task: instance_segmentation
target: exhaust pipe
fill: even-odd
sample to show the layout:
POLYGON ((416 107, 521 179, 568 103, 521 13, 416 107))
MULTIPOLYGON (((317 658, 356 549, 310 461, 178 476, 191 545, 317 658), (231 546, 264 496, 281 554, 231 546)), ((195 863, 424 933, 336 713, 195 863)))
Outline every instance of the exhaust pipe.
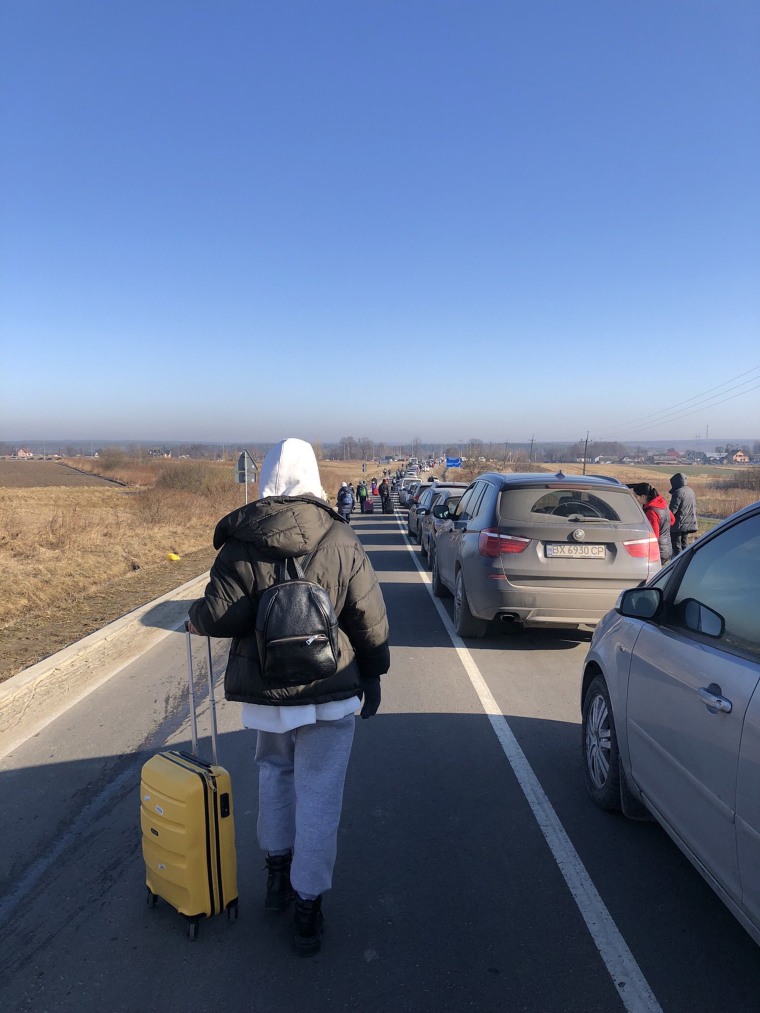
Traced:
POLYGON ((519 621, 519 615, 515 613, 499 613, 499 621, 506 623, 513 623, 519 621))

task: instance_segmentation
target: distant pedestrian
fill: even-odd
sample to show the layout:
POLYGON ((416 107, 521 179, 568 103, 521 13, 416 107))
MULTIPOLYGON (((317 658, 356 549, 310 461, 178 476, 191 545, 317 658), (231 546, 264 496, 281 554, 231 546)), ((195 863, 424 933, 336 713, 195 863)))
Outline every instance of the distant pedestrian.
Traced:
POLYGON ((383 513, 392 513, 391 498, 391 489, 387 477, 384 477, 379 486, 379 492, 381 499, 381 508, 383 513))
POLYGON ((357 495, 361 514, 365 512, 365 506, 368 495, 368 490, 365 482, 363 479, 359 484, 357 490, 357 495))
POLYGON ((664 564, 672 558, 673 552, 671 537, 671 528, 674 523, 674 516, 665 500, 656 489, 647 483, 642 482, 629 486, 640 503, 658 541, 661 564, 664 564))
POLYGON ((342 482, 337 497, 337 511, 346 522, 350 523, 350 517, 353 506, 353 496, 346 482, 342 482))
POLYGON ((682 473, 676 473, 671 477, 670 500, 669 507, 674 516, 674 522, 671 528, 672 547, 674 556, 688 547, 690 536, 698 531, 696 498, 694 491, 687 485, 687 477, 682 473))

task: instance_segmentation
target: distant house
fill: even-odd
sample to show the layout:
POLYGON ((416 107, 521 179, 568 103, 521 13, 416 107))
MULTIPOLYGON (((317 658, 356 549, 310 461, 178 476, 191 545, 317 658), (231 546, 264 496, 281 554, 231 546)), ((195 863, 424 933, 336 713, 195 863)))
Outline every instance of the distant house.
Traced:
POLYGON ((729 455, 729 459, 732 463, 736 464, 740 464, 749 463, 750 459, 748 455, 742 450, 739 450, 729 455))
POLYGON ((32 451, 23 448, 16 451, 14 456, 18 459, 33 459, 35 455, 32 451))

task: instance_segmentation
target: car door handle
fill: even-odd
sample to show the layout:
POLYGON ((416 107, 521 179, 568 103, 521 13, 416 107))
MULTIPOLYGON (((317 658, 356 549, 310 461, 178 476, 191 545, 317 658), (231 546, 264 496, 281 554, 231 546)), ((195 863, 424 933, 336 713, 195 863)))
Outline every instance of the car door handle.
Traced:
POLYGON ((701 701, 709 708, 726 713, 732 712, 732 702, 720 694, 720 688, 713 683, 707 688, 698 688, 698 695, 701 701))

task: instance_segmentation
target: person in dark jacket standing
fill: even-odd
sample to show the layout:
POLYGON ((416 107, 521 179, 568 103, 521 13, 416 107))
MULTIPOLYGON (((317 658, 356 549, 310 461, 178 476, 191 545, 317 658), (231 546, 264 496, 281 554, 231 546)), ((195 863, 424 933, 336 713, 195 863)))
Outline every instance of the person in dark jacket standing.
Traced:
POLYGON ((687 484, 687 477, 682 473, 676 473, 671 477, 670 500, 669 507, 674 516, 674 521, 671 531, 672 546, 674 556, 687 547, 689 543, 689 536, 698 531, 696 497, 694 491, 687 484))
POLYGON ((672 557, 673 551, 671 536, 671 528, 674 522, 674 517, 665 500, 656 489, 647 483, 639 483, 629 486, 640 503, 658 541, 661 564, 667 563, 672 557))
POLYGON ((322 927, 321 897, 331 887, 346 772, 354 735, 355 711, 361 706, 362 719, 375 716, 381 701, 380 678, 390 667, 388 624, 383 596, 371 564, 351 527, 324 501, 317 462, 310 444, 290 438, 270 449, 261 465, 259 499, 230 513, 217 524, 213 546, 219 550, 203 597, 190 606, 189 632, 232 639, 225 677, 225 698, 242 702, 243 726, 257 731, 255 759, 259 769, 258 840, 265 853, 268 872, 265 909, 282 912, 295 899, 294 949, 304 956, 319 950, 322 927), (259 595, 276 581, 276 562, 290 558, 300 559, 307 579, 326 588, 338 618, 340 655, 336 672, 325 679, 301 684, 292 672, 281 685, 263 679, 254 629, 259 595))

